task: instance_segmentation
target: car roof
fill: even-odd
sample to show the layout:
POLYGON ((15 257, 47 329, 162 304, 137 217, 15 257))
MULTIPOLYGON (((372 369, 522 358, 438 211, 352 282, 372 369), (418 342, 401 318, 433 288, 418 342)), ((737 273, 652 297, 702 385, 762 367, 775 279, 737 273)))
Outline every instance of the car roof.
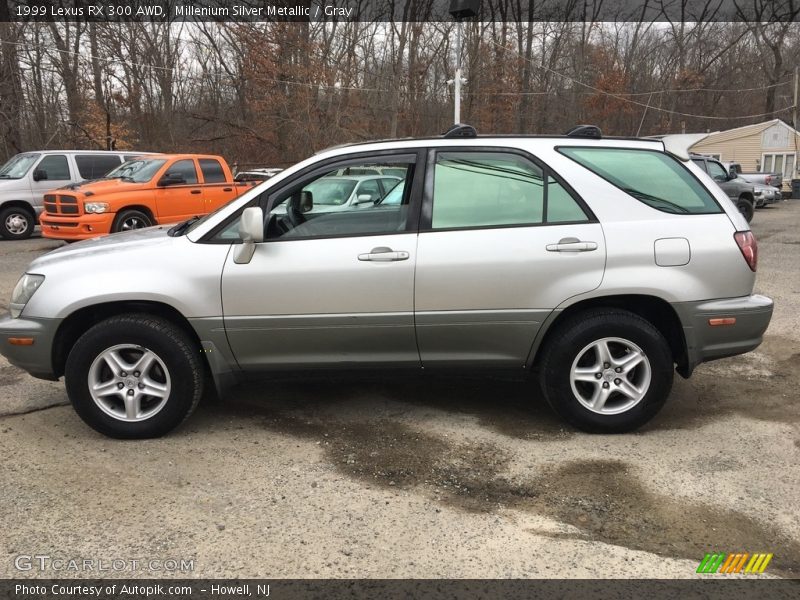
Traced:
POLYGON ((28 154, 35 153, 47 155, 54 154, 59 154, 92 155, 103 154, 119 156, 124 155, 150 155, 161 154, 156 152, 128 150, 118 150, 114 151, 100 150, 30 150, 22 152, 18 154, 28 154))
POLYGON ((328 156, 342 156, 355 153, 388 150, 429 148, 444 147, 453 149, 483 147, 516 148, 534 151, 538 148, 561 146, 570 146, 612 148, 649 149, 665 152, 664 143, 659 140, 638 138, 606 137, 599 139, 569 136, 511 135, 480 135, 476 137, 464 138, 448 138, 438 137, 383 140, 335 146, 315 153, 315 157, 328 156))

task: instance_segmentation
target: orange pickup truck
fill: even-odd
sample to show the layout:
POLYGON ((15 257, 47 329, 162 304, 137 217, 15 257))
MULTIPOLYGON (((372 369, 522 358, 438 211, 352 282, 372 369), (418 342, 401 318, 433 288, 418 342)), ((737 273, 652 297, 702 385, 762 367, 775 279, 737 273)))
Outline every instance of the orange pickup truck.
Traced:
POLYGON ((198 215, 204 215, 235 198, 255 184, 235 183, 228 165, 221 157, 190 154, 157 154, 139 158, 124 163, 100 179, 72 185, 47 192, 44 196, 44 211, 39 218, 43 237, 72 241, 91 238, 105 234, 176 222, 198 215))

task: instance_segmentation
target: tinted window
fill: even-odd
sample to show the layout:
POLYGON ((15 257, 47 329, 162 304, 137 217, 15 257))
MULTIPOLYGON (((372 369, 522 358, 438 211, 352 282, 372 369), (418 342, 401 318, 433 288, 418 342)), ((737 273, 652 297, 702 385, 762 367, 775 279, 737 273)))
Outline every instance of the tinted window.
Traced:
POLYGON ((66 156, 62 155, 50 155, 43 158, 37 166, 35 170, 43 172, 47 176, 42 178, 49 181, 56 180, 70 180, 71 178, 66 156))
MULTIPOLYGON (((380 188, 376 179, 359 182, 356 178, 337 175, 343 168, 334 168, 323 174, 299 181, 278 195, 266 223, 266 239, 287 239, 396 233, 405 231, 410 194, 402 195, 402 189, 411 189, 410 183, 413 177, 415 155, 405 155, 394 158, 392 164, 402 169, 406 176, 405 184, 400 188, 400 193, 391 204, 367 202, 360 204, 349 202, 354 193, 375 195, 375 199, 380 199, 380 188)), ((221 240, 239 236, 235 229, 239 226, 235 223, 220 234, 221 240)), ((347 167, 352 170, 367 170, 371 162, 347 167)))
POLYGON ((479 227, 503 225, 542 223, 543 217, 544 183, 541 168, 522 157, 507 153, 465 152, 442 152, 437 154, 434 178, 432 228, 479 227))
POLYGON ((180 160, 174 163, 168 168, 167 173, 182 176, 186 183, 187 184, 194 184, 198 183, 196 168, 193 159, 186 159, 184 160, 180 160))
POLYGON ((675 159, 663 152, 635 149, 585 147, 559 148, 559 151, 645 204, 664 212, 705 214, 723 212, 711 195, 692 175, 688 170, 675 159))
POLYGON ((120 165, 120 157, 113 155, 75 155, 75 159, 81 178, 89 180, 101 178, 107 173, 120 165))
POLYGON ((205 183, 222 183, 226 182, 226 177, 222 166, 218 160, 212 159, 200 159, 199 162, 200 168, 202 172, 205 183))
POLYGON ((548 176, 547 191, 547 212, 546 221, 550 223, 587 221, 588 217, 577 202, 562 185, 552 178, 548 176))

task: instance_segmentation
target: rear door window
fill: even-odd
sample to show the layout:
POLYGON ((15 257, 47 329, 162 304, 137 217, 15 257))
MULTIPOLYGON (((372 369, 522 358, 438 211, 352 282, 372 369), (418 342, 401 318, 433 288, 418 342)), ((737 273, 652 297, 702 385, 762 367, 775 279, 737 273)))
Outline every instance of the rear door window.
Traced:
POLYGON ((679 214, 704 214, 721 213, 722 210, 711 194, 679 161, 665 153, 646 149, 582 147, 560 147, 558 151, 648 206, 664 212, 679 214))
POLYGON ((214 159, 199 159, 199 164, 203 175, 204 183, 226 183, 226 178, 225 173, 220 162, 214 159))
POLYGON ((121 164, 121 157, 114 155, 75 155, 75 161, 81 178, 87 180, 98 179, 121 164))

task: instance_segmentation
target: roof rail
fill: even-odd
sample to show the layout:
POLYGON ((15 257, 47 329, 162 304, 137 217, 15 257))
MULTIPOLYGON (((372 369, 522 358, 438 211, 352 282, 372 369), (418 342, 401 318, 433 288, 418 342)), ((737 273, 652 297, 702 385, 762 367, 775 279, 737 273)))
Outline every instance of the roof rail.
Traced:
POLYGON ((445 138, 470 138, 477 137, 477 130, 472 125, 457 123, 446 130, 441 136, 445 138))
POLYGON ((600 128, 594 125, 585 124, 576 126, 567 131, 565 135, 569 137, 577 137, 597 139, 601 139, 602 135, 600 128))

